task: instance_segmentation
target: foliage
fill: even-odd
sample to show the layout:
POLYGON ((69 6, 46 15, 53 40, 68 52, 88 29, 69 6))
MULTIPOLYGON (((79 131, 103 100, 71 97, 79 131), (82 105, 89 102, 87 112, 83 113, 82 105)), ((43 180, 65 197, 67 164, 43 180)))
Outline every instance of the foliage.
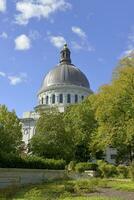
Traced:
POLYGON ((91 193, 96 191, 97 190, 96 185, 91 182, 93 181, 86 180, 82 179, 84 180, 77 180, 74 187, 75 192, 79 194, 84 193, 90 193, 91 191, 91 193))
POLYGON ((63 119, 64 115, 63 113, 55 112, 48 112, 46 113, 42 113, 41 116, 38 121, 36 127, 36 133, 33 137, 30 144, 30 149, 35 155, 40 156, 47 158, 62 159, 67 160, 67 161, 72 159, 73 157, 73 150, 74 146, 73 143, 72 134, 65 131, 65 125, 63 119))
POLYGON ((27 192, 26 193, 24 196, 25 199, 32 200, 38 200, 36 199, 40 200, 44 200, 43 199, 42 195, 41 190, 38 189, 38 188, 34 188, 29 191, 27 192))
POLYGON ((79 163, 77 163, 75 167, 75 169, 76 171, 81 173, 85 171, 86 170, 95 170, 96 171, 98 167, 98 165, 94 163, 86 162, 81 163, 83 162, 79 163))
POLYGON ((40 158, 41 157, 31 156, 27 156, 23 158, 19 156, 17 156, 13 154, 7 154, 3 153, 5 154, 0 154, 0 167, 3 168, 19 168, 36 169, 53 169, 57 170, 61 169, 65 169, 66 162, 63 160, 46 159, 40 158))
MULTIPOLYGON (((98 198, 95 196, 91 197, 91 200, 118 200, 118 198, 111 198, 107 196, 107 198, 103 197, 100 196, 100 194, 99 189, 103 187, 103 188, 107 187, 112 188, 119 189, 123 191, 134 191, 134 186, 133 182, 127 180, 123 180, 121 181, 113 179, 112 181, 108 179, 96 179, 92 179, 73 180, 66 180, 49 182, 37 185, 31 185, 20 188, 12 189, 12 194, 10 188, 7 189, 9 190, 0 190, 0 197, 8 197, 5 199, 14 199, 35 200, 33 199, 42 200, 65 200, 79 199, 81 200, 90 199, 89 194, 91 191, 96 190, 98 191, 99 196, 98 198), (85 194, 88 193, 87 195, 85 194)), ((105 195, 104 193, 103 196, 105 195)))
POLYGON ((75 171, 76 161, 70 161, 70 162, 67 167, 68 170, 71 171, 75 171))
POLYGON ((129 167, 128 166, 120 165, 118 166, 117 167, 117 172, 119 177, 124 178, 129 178, 129 167))
POLYGON ((84 162, 89 160, 90 158, 90 153, 91 151, 90 146, 91 136, 92 132, 96 126, 96 122, 92 108, 90 102, 87 100, 84 101, 78 104, 70 106, 67 110, 66 110, 64 119, 66 128, 66 132, 73 135, 74 145, 74 160, 78 161, 79 162, 84 162))
POLYGON ((134 57, 125 57, 121 59, 113 72, 113 79, 118 79, 119 77, 119 70, 125 67, 134 67, 134 57))
POLYGON ((90 108, 89 101, 86 102, 86 101, 79 104, 71 106, 64 112, 66 113, 59 113, 58 111, 52 112, 48 112, 42 113, 40 118, 37 123, 35 136, 32 139, 30 145, 30 149, 35 155, 42 156, 48 158, 60 159, 62 158, 67 161, 73 160, 78 161, 85 161, 89 160, 90 156, 90 147, 89 149, 90 138, 93 130, 96 124, 96 122, 94 119, 94 114, 92 110, 90 108))
POLYGON ((134 160, 130 167, 130 175, 132 180, 134 181, 134 160))
MULTIPOLYGON (((89 98, 93 107, 95 114, 96 119, 98 123, 98 127, 95 132, 92 138, 92 151, 105 150, 106 147, 109 146, 115 147, 121 155, 122 154, 126 161, 128 158, 131 162, 133 160, 134 144, 134 67, 132 67, 134 62, 134 57, 129 62, 128 66, 128 59, 124 60, 125 64, 118 68, 116 72, 117 76, 112 80, 111 84, 101 87, 98 93, 90 97, 89 98)), ((121 159, 122 161, 122 156, 121 159)))
POLYGON ((112 165, 113 164, 109 164, 104 161, 100 161, 102 160, 98 161, 98 175, 104 178, 115 177, 117 175, 117 171, 116 166, 112 165))
POLYGON ((11 152, 15 153, 19 152, 19 146, 20 148, 22 138, 21 127, 20 121, 17 117, 14 111, 10 112, 6 107, 7 106, 1 105, 0 108, 0 152, 7 152, 7 153, 11 152))

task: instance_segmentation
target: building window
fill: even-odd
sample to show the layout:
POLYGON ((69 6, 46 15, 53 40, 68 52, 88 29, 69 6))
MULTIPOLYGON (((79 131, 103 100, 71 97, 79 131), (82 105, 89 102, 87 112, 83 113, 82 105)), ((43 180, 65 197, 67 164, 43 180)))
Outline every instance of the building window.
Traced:
POLYGON ((82 94, 81 99, 84 100, 84 96, 82 94))
POLYGON ((45 103, 44 102, 44 98, 42 96, 41 100, 41 104, 45 103))
POLYGON ((60 94, 59 97, 59 103, 63 103, 63 94, 60 94))
POLYGON ((52 97, 52 104, 55 104, 55 94, 53 94, 52 97))
POLYGON ((46 104, 48 104, 49 98, 50 97, 46 96, 46 104))
POLYGON ((67 94, 67 103, 71 103, 71 95, 69 94, 67 94))
POLYGON ((79 102, 78 101, 78 95, 75 95, 75 103, 79 102))

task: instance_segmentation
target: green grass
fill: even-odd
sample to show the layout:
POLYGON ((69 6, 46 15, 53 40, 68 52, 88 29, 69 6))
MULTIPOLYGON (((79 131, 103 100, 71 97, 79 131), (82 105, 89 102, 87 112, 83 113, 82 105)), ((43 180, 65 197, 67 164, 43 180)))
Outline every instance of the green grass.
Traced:
POLYGON ((61 200, 122 200, 119 198, 114 198, 100 197, 95 196, 91 197, 76 197, 68 198, 68 197, 61 200))
POLYGON ((130 181, 125 182, 127 181, 109 181, 108 184, 109 187, 119 190, 128 191, 134 192, 134 182, 130 181))
POLYGON ((106 188, 108 187, 113 188, 119 190, 129 191, 133 191, 134 193, 134 182, 130 181, 126 181, 103 179, 94 179, 96 178, 88 180, 87 179, 75 180, 70 180, 58 181, 48 182, 43 184, 37 185, 32 185, 19 188, 9 188, 4 190, 0 190, 0 200, 10 199, 15 200, 122 200, 119 198, 113 198, 94 196, 94 194, 93 193, 99 191, 100 188, 106 188), (92 197, 87 196, 92 192, 92 197))

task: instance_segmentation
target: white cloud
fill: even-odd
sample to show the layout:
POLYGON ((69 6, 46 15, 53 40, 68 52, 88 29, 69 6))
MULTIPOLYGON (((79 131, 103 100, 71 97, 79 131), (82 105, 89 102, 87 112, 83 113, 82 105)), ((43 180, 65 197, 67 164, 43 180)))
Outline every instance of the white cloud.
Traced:
POLYGON ((79 41, 79 43, 75 41, 72 41, 71 44, 73 49, 78 50, 83 50, 91 52, 91 51, 95 51, 95 48, 89 44, 90 43, 86 40, 81 40, 83 41, 79 41))
POLYGON ((27 80, 27 74, 25 73, 20 73, 17 75, 11 75, 4 73, 6 72, 1 72, 0 70, 0 76, 4 78, 9 81, 9 84, 14 86, 20 83, 28 81, 27 80))
POLYGON ((121 59, 123 57, 130 56, 134 56, 134 27, 132 27, 131 31, 128 36, 127 44, 127 48, 125 50, 121 55, 121 59))
POLYGON ((26 82, 27 78, 27 74, 25 73, 20 73, 19 75, 11 76, 11 75, 7 77, 9 81, 10 84, 14 86, 20 83, 25 82, 26 82))
POLYGON ((9 38, 8 37, 7 33, 6 32, 2 32, 0 35, 0 38, 5 39, 9 38))
POLYGON ((91 51, 95 51, 94 47, 89 43, 88 38, 86 34, 81 28, 76 26, 72 26, 72 32, 76 34, 80 39, 78 42, 74 41, 71 41, 72 48, 76 50, 82 50, 91 51))
POLYGON ((18 50, 27 50, 31 48, 31 41, 29 37, 24 34, 23 34, 19 36, 15 39, 15 49, 18 50))
POLYGON ((9 76, 8 78, 10 82, 11 85, 15 85, 22 82, 22 81, 21 77, 13 76, 9 76))
POLYGON ((53 14, 58 11, 65 11, 67 9, 71 8, 71 4, 70 4, 64 0, 20 0, 20 1, 16 3, 16 9, 19 13, 20 12, 17 16, 16 14, 16 22, 21 25, 24 25, 28 24, 30 19, 32 18, 36 18, 40 19, 42 18, 47 19, 53 14))
POLYGON ((0 71, 0 76, 5 77, 7 75, 5 73, 0 71))
POLYGON ((63 47, 63 46, 66 42, 65 38, 61 36, 50 36, 50 41, 55 47, 59 48, 63 47))
POLYGON ((85 32, 79 27, 75 26, 72 27, 72 32, 76 34, 78 36, 83 39, 87 37, 85 32))
POLYGON ((5 12, 6 10, 6 0, 0 0, 0 12, 5 12))

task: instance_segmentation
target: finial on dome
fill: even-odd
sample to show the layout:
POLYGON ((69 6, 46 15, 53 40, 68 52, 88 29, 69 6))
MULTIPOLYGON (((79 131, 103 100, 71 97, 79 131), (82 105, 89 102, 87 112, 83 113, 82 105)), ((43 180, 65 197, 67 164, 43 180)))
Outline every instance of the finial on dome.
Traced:
POLYGON ((63 49, 69 48, 67 46, 67 43, 65 43, 63 49))
POLYGON ((61 49, 60 55, 61 53, 60 63, 62 63, 71 64, 71 60, 70 55, 71 53, 66 43, 65 43, 62 50, 61 49))

